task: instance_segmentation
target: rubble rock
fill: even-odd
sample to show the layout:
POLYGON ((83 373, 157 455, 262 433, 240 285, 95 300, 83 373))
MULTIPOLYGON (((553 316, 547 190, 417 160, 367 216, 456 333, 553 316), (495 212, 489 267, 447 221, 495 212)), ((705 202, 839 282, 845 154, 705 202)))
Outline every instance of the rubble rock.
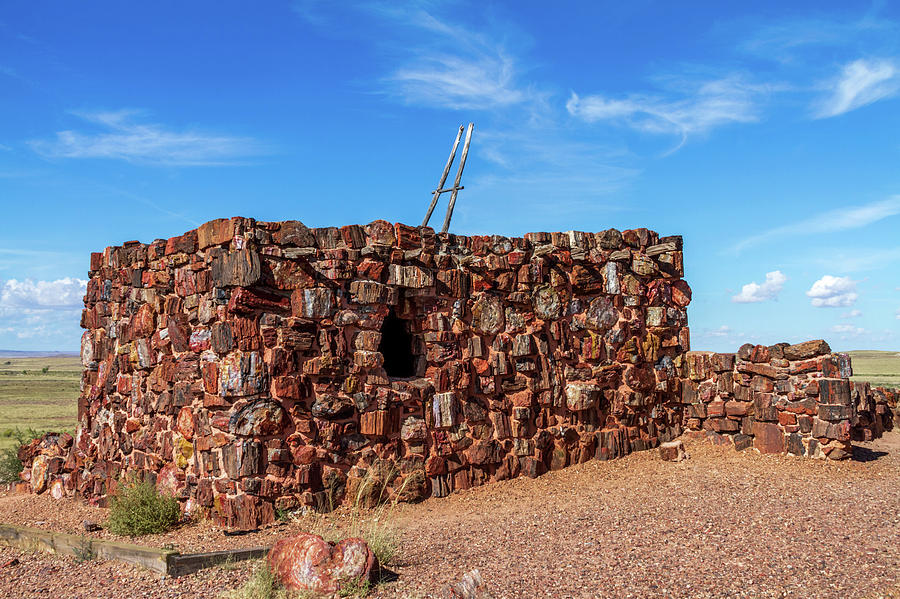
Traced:
POLYGON ((267 561, 269 568, 279 582, 288 590, 310 593, 314 596, 329 597, 339 592, 346 585, 358 581, 362 582, 370 580, 375 565, 375 556, 364 540, 357 538, 345 539, 336 544, 327 542, 321 536, 310 534, 301 534, 277 541, 268 554, 267 561))
POLYGON ((661 443, 659 447, 659 453, 662 460, 667 461, 673 461, 678 462, 686 459, 687 455, 683 443, 680 439, 677 439, 672 441, 661 443))

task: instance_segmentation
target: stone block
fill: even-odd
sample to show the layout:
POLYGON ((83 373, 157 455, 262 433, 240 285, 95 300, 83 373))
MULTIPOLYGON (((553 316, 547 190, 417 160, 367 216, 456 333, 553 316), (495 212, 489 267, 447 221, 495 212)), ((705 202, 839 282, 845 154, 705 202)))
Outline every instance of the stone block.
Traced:
POLYGON ((246 249, 230 252, 220 252, 213 254, 210 266, 211 270, 212 282, 215 287, 250 287, 259 282, 261 275, 260 259, 257 253, 246 249))
POLYGON ((588 410, 597 406, 602 396, 602 391, 596 384, 575 382, 567 385, 565 390, 567 408, 572 411, 581 411, 588 410))
POLYGON ((831 352, 829 345, 823 340, 813 340, 787 346, 783 348, 784 358, 790 360, 804 360, 826 354, 831 352))
POLYGON ((762 453, 783 453, 785 449, 784 435, 781 428, 776 424, 760 422, 753 423, 754 447, 762 453))
POLYGON ((389 267, 388 285, 418 289, 430 287, 434 286, 434 276, 431 272, 420 267, 412 265, 406 266, 395 264, 390 264, 389 267))
POLYGON ((234 224, 232 220, 223 218, 210 221, 200 226, 197 231, 198 243, 198 249, 204 250, 212 246, 222 245, 230 242, 234 235, 234 224))
POLYGON ((829 404, 818 404, 817 409, 818 418, 822 420, 835 422, 836 421, 848 420, 852 418, 854 414, 853 405, 829 404))
POLYGON ((454 426, 459 423, 460 412, 457 398, 455 392, 449 392, 435 393, 432 399, 432 409, 431 411, 433 426, 437 428, 449 428, 454 426))
POLYGON ((291 307, 293 316, 314 319, 330 318, 334 311, 335 295, 333 290, 329 288, 315 287, 316 288, 298 289, 291 294, 291 307))
POLYGON ((819 402, 825 404, 851 405, 850 385, 849 381, 845 379, 823 379, 818 380, 819 398, 819 402))
POLYGON ((681 461, 687 457, 682 440, 674 440, 660 444, 659 451, 661 459, 665 461, 681 461))

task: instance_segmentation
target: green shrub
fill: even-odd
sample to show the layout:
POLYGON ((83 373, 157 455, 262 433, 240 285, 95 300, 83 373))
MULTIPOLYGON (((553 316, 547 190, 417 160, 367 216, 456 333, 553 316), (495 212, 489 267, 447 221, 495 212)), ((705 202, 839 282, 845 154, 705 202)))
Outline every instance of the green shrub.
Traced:
POLYGON ((16 440, 13 445, 0 451, 0 483, 9 483, 19 481, 19 475, 23 469, 23 465, 17 454, 20 446, 29 442, 35 438, 39 437, 40 433, 30 428, 23 431, 17 428, 13 430, 8 429, 2 432, 4 437, 12 437, 16 440))
POLYGON ((17 455, 18 445, 3 449, 0 453, 0 483, 11 483, 19 480, 19 475, 23 468, 23 464, 19 459, 17 455))
POLYGON ((108 529, 116 535, 135 536, 166 532, 178 522, 180 515, 179 505, 175 498, 158 492, 153 484, 146 482, 137 482, 133 481, 121 485, 111 499, 109 519, 107 525, 108 529))

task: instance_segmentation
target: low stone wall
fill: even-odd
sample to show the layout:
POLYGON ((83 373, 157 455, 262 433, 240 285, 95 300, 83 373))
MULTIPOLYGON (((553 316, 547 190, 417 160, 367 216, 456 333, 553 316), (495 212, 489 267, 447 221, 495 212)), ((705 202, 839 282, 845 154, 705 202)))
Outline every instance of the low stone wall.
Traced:
POLYGON ((685 368, 681 398, 684 405, 684 424, 687 429, 707 431, 710 436, 733 443, 737 450, 753 447, 763 453, 786 453, 800 456, 842 459, 852 455, 851 440, 873 440, 892 426, 889 399, 894 393, 883 389, 871 389, 867 383, 851 383, 852 368, 849 355, 832 353, 827 343, 819 340, 792 345, 785 343, 768 346, 746 344, 735 354, 704 352, 689 352, 684 356, 685 368))
POLYGON ((889 431, 896 427, 900 427, 900 407, 898 401, 900 394, 897 389, 892 389, 880 387, 871 387, 869 383, 851 382, 851 398, 856 410, 856 419, 851 430, 851 436, 853 440, 862 441, 871 441, 882 436, 884 431, 889 431))

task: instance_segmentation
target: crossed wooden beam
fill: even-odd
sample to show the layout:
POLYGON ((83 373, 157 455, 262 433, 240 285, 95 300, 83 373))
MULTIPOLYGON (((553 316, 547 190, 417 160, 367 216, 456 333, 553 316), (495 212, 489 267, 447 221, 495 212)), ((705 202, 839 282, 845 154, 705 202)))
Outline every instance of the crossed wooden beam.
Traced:
POLYGON ((453 186, 445 189, 444 186, 456 154, 463 131, 465 127, 460 125, 447 162, 436 190, 434 190, 432 200, 422 224, 423 227, 427 225, 441 194, 451 191, 451 196, 441 233, 447 233, 459 190, 464 189, 460 184, 461 179, 466 160, 475 123, 469 123, 466 134, 459 165, 453 186))

